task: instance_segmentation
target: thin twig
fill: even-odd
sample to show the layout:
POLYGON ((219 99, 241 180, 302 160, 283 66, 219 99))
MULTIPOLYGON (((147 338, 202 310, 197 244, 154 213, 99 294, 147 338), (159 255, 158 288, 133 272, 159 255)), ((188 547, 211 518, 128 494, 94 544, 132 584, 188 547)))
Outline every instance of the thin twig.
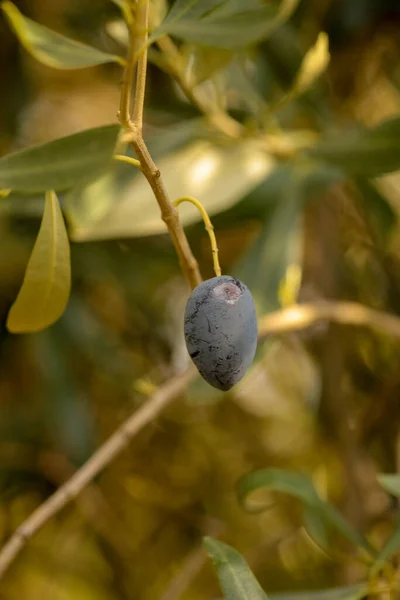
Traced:
POLYGON ((367 327, 394 337, 400 337, 400 320, 398 316, 375 310, 355 302, 324 301, 308 304, 297 304, 284 309, 273 312, 261 318, 259 325, 260 335, 265 336, 271 334, 281 334, 304 329, 322 321, 329 321, 347 325, 367 327))
POLYGON ((163 409, 167 407, 175 397, 179 395, 196 376, 195 368, 189 368, 182 374, 172 379, 163 386, 144 404, 123 423, 117 430, 70 479, 32 513, 15 532, 0 552, 0 578, 14 560, 29 539, 53 516, 58 513, 70 502, 118 455, 124 450, 134 436, 157 417, 163 409))

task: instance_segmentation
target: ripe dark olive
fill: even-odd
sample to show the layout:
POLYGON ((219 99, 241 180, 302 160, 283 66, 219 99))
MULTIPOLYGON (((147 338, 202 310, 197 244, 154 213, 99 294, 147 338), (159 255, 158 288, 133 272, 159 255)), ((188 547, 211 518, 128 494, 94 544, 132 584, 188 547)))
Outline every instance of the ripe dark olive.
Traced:
POLYGON ((230 276, 220 276, 204 281, 193 290, 186 307, 184 325, 185 340, 189 354, 203 378, 212 386, 224 391, 228 390, 241 380, 254 358, 257 344, 257 320, 253 298, 248 288, 240 281, 230 276))

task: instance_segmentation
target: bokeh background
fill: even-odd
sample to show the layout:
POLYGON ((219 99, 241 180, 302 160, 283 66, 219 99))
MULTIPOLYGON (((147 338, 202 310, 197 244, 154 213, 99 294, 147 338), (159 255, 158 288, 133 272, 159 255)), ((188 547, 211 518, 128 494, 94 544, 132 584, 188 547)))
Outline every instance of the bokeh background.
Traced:
MULTIPOLYGON (((133 440, 128 449, 93 484, 88 491, 49 522, 30 543, 0 583, 0 597, 5 600, 204 600, 220 597, 218 582, 200 546, 203 534, 216 535, 242 551, 266 591, 315 589, 356 582, 366 572, 351 556, 344 561, 322 552, 305 533, 299 504, 282 495, 262 514, 248 514, 239 506, 234 489, 240 475, 267 465, 309 472, 321 495, 333 501, 352 524, 379 542, 392 530, 394 504, 375 481, 378 472, 396 472, 400 466, 400 398, 399 341, 392 334, 324 322, 293 334, 271 336, 260 344, 257 360, 246 379, 229 394, 219 394, 199 381, 133 440)), ((22 520, 77 469, 155 387, 189 365, 182 337, 182 315, 189 292, 170 242, 147 198, 137 215, 119 209, 124 202, 113 187, 101 185, 75 204, 76 231, 71 224, 73 288, 66 314, 50 329, 35 335, 10 335, 5 326, 7 313, 17 294, 40 221, 42 198, 4 198, 0 204, 0 540, 5 541, 22 520), (154 214, 155 229, 140 233, 140 215, 154 214)), ((217 235, 223 272, 239 275, 253 291, 260 316, 295 301, 351 300, 400 317, 400 180, 397 172, 375 180, 339 178, 331 169, 316 169, 311 163, 301 173, 294 158, 276 149, 261 160, 262 179, 246 187, 241 151, 214 164, 213 145, 222 135, 212 131, 169 75, 153 63, 149 65, 144 132, 174 194, 188 172, 194 197, 204 177, 209 178, 208 203, 217 235)), ((309 91, 277 113, 281 127, 310 136, 363 124, 370 127, 400 112, 400 6, 398 0, 302 0, 290 21, 244 56, 245 73, 228 68, 233 57, 183 44, 180 49, 202 74, 202 93, 210 95, 253 131, 271 103, 276 102, 292 83, 302 58, 320 31, 328 32, 332 59, 327 72, 309 91)), ((121 69, 115 64, 74 71, 56 71, 40 64, 22 50, 4 18, 0 16, 0 154, 115 121, 120 89, 121 69)), ((15 3, 25 15, 60 32, 112 53, 125 53, 118 7, 105 0, 24 0, 15 3)), ((212 276, 211 254, 202 223, 194 222, 185 228, 204 278, 212 276)), ((129 168, 123 165, 125 203, 134 205, 142 191, 129 168)), ((277 133, 275 143, 288 141, 277 133)))

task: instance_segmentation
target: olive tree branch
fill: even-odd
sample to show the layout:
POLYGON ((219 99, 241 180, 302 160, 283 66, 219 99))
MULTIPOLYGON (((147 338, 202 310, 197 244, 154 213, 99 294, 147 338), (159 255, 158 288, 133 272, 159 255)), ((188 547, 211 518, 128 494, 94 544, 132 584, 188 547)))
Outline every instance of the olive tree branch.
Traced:
POLYGON ((132 135, 129 140, 140 162, 141 169, 152 189, 161 211, 161 217, 166 225, 179 259, 182 270, 192 288, 202 282, 197 262, 191 251, 186 235, 181 225, 178 213, 171 203, 160 173, 149 152, 142 135, 143 109, 145 94, 147 63, 147 51, 149 4, 149 0, 138 0, 135 17, 128 25, 130 31, 128 56, 122 84, 120 108, 118 115, 122 126, 132 135), (137 67, 134 103, 131 117, 131 93, 136 62, 137 67))
POLYGON ((345 325, 367 327, 373 330, 381 332, 396 338, 400 338, 400 317, 381 311, 372 309, 356 302, 342 302, 323 300, 315 303, 303 304, 296 304, 280 310, 275 311, 262 317, 259 324, 259 331, 261 336, 282 334, 305 329, 320 322, 327 321, 345 325))
POLYGON ((152 397, 128 418, 74 475, 51 496, 44 502, 20 525, 0 552, 0 579, 30 538, 52 517, 58 513, 70 502, 108 465, 113 461, 129 443, 131 439, 149 423, 153 421, 160 413, 177 396, 184 391, 187 386, 196 376, 195 368, 191 367, 182 374, 173 378, 158 389, 152 397))
MULTIPOLYGON (((130 442, 143 428, 154 420, 198 375, 194 367, 190 367, 183 374, 176 376, 162 386, 137 410, 131 415, 73 476, 31 514, 19 527, 0 551, 0 579, 28 541, 43 527, 48 520, 57 514, 68 504, 112 462, 127 446, 130 442)), ((300 305, 295 305, 266 315, 260 319, 259 338, 302 330, 324 320, 349 325, 368 327, 400 339, 400 317, 372 309, 355 302, 320 301, 322 302, 300 305)))

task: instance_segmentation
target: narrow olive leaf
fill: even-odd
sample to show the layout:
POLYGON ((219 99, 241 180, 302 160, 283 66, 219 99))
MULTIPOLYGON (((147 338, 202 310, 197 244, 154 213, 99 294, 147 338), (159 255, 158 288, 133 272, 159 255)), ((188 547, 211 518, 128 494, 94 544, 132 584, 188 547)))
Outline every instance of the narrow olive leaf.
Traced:
POLYGON ((262 589, 243 557, 236 550, 229 546, 210 537, 204 537, 204 544, 206 551, 210 558, 218 576, 222 591, 226 600, 268 600, 268 597, 262 589))
POLYGON ((44 192, 49 189, 60 190, 66 190, 82 181, 100 174, 108 167, 111 162, 120 129, 116 124, 92 129, 29 148, 6 156, 0 159, 0 188, 10 189, 19 191, 44 192))
POLYGON ((400 475, 396 474, 385 474, 381 473, 383 474, 378 474, 377 479, 382 488, 389 494, 400 498, 400 475))
POLYGON ((304 92, 326 69, 330 60, 328 36, 323 32, 321 32, 318 37, 316 42, 306 54, 301 65, 294 84, 294 90, 296 94, 304 92))
POLYGON ((393 532, 380 551, 377 556, 374 564, 371 570, 371 574, 373 575, 377 573, 392 555, 400 550, 400 517, 397 519, 393 529, 393 532))
POLYGON ((126 24, 131 22, 132 18, 132 14, 130 6, 130 0, 111 0, 111 2, 117 6, 120 10, 124 18, 124 21, 126 24))
POLYGON ((290 282, 287 277, 292 272, 301 279, 301 271, 303 227, 302 216, 303 202, 294 183, 290 178, 290 174, 286 172, 286 181, 284 187, 280 190, 279 197, 275 199, 275 207, 272 213, 267 214, 259 236, 240 260, 234 269, 234 276, 246 281, 252 291, 258 310, 264 313, 279 308, 280 303, 290 289, 286 284, 295 283, 292 292, 296 286, 295 281, 290 282), (267 279, 262 275, 267 271, 269 275, 267 279))
POLYGON ((385 243, 392 233, 397 225, 399 217, 397 211, 385 194, 385 190, 381 188, 382 180, 378 180, 374 182, 370 182, 364 178, 356 178, 354 182, 359 193, 357 195, 364 208, 366 217, 373 229, 374 235, 378 236, 378 241, 385 243))
POLYGON ((242 48, 258 42, 270 35, 291 16, 300 0, 283 0, 279 3, 275 2, 267 5, 260 0, 247 0, 245 4, 240 0, 210 0, 199 2, 192 0, 178 0, 172 8, 161 25, 150 36, 149 44, 164 35, 169 34, 184 40, 203 45, 229 49, 242 48))
POLYGON ((6 0, 0 5, 11 27, 21 43, 27 51, 39 61, 47 66, 59 69, 78 69, 111 62, 116 62, 123 65, 125 61, 121 57, 103 52, 87 45, 64 36, 23 16, 14 4, 8 0, 6 0))
POLYGON ((24 333, 40 331, 51 325, 61 316, 65 309, 69 298, 71 282, 70 251, 68 236, 59 203, 56 194, 52 191, 46 193, 45 207, 39 232, 27 266, 22 286, 16 299, 9 312, 6 325, 9 331, 13 333, 24 333))
POLYGON ((319 513, 309 506, 304 506, 303 521, 305 530, 317 546, 327 554, 329 555, 329 553, 331 542, 328 528, 325 522, 321 517, 319 513))
POLYGON ((349 174, 365 176, 371 178, 400 169, 400 118, 398 116, 384 121, 374 128, 370 129, 361 128, 357 130, 343 132, 330 139, 325 140, 306 151, 310 155, 318 159, 334 165, 340 167, 349 174))
MULTIPOLYGON (((255 471, 246 475, 239 480, 237 488, 238 497, 241 504, 249 510, 263 510, 264 506, 259 504, 255 506, 249 503, 249 496, 261 490, 286 493, 300 500, 307 509, 316 512, 319 518, 317 543, 324 541, 329 530, 334 530, 339 533, 346 539, 355 546, 363 549, 375 558, 376 553, 364 536, 354 529, 331 504, 322 500, 308 477, 301 473, 285 470, 270 468, 255 471), (321 527, 325 523, 327 531, 322 534, 321 527)), ((316 533, 316 528, 312 527, 308 532, 310 536, 316 533)))
POLYGON ((123 13, 129 6, 128 0, 110 0, 113 4, 117 6, 123 13))
POLYGON ((359 600, 368 594, 368 583, 361 583, 355 585, 332 588, 294 593, 281 593, 269 595, 270 600, 359 600))

